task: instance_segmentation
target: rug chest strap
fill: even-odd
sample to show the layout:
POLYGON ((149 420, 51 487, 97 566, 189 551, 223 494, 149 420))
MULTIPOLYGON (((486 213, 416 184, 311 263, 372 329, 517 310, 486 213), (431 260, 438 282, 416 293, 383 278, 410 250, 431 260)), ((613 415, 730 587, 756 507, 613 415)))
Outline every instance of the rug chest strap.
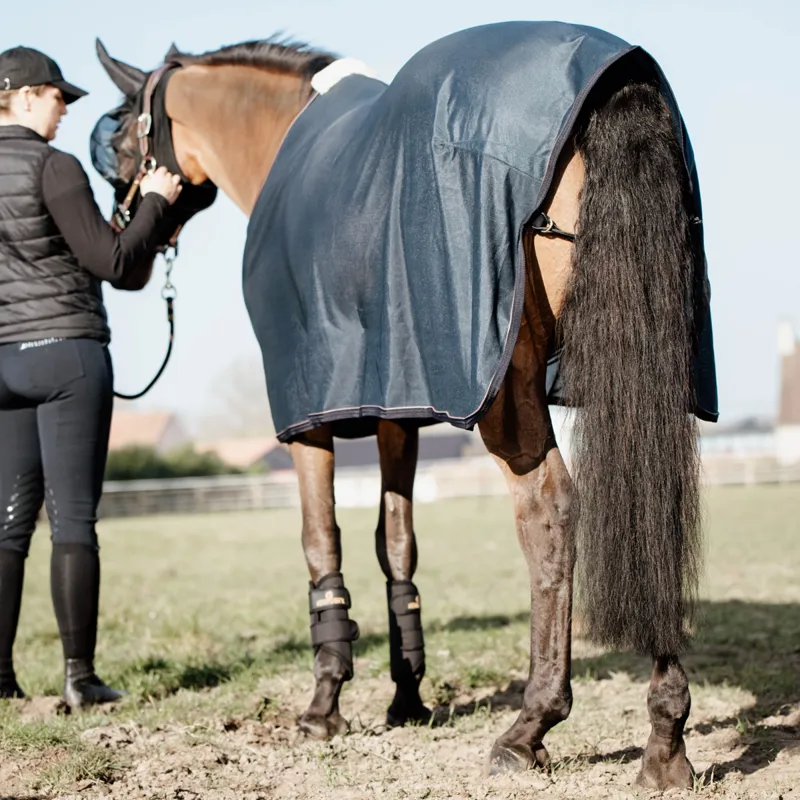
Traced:
POLYGON ((530 224, 530 228, 535 232, 541 234, 548 234, 562 238, 575 243, 576 238, 576 234, 562 230, 545 212, 539 212, 530 224))

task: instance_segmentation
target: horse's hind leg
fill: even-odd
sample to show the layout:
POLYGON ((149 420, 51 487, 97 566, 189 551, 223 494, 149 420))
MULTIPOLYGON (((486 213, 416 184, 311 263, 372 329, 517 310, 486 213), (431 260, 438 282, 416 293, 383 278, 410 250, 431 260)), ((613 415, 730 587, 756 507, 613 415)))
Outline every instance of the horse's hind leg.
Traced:
POLYGON ((376 549, 380 565, 387 581, 387 599, 389 618, 391 676, 396 685, 396 693, 387 713, 387 726, 398 726, 410 721, 427 722, 431 712, 423 705, 419 693, 419 686, 425 670, 424 645, 422 631, 419 593, 412 580, 417 565, 417 553, 412 514, 412 497, 418 450, 418 428, 413 424, 383 420, 378 423, 377 439, 380 457, 382 484, 380 513, 376 534, 376 549))
POLYGON ((291 443, 290 448, 298 477, 303 519, 302 542, 311 580, 309 592, 309 608, 311 620, 311 638, 315 653, 314 674, 316 682, 314 694, 309 707, 297 722, 302 731, 315 738, 324 739, 347 730, 347 725, 339 711, 339 695, 344 682, 353 678, 352 642, 358 638, 358 626, 347 617, 351 601, 341 574, 341 551, 340 532, 335 519, 333 484, 334 460, 332 434, 329 426, 322 426, 303 435, 291 443))
MULTIPOLYGON (((513 502, 518 539, 528 566, 531 590, 530 647, 530 669, 520 714, 509 730, 497 739, 490 754, 491 772, 546 766, 550 759, 542 739, 552 727, 567 717, 571 709, 571 619, 574 558, 570 524, 573 487, 553 434, 545 392, 546 358, 555 322, 532 246, 527 239, 529 270, 524 315, 504 384, 479 427, 488 450, 497 460, 507 481, 513 502)), ((567 245, 542 241, 544 250, 564 250, 567 245)))
POLYGON ((693 769, 687 757, 683 734, 691 704, 687 677, 677 657, 665 656, 655 659, 648 695, 648 709, 652 727, 637 782, 641 786, 651 789, 662 790, 675 787, 692 788, 694 781, 693 769))
POLYGON ((567 718, 572 707, 571 676, 571 621, 573 554, 568 525, 571 496, 571 483, 558 448, 552 447, 538 464, 526 472, 519 473, 502 457, 498 458, 510 488, 514 504, 518 538, 529 568, 531 586, 530 669, 520 714, 509 730, 500 736, 494 744, 490 756, 490 769, 492 773, 548 766, 550 758, 542 739, 552 727, 567 718))

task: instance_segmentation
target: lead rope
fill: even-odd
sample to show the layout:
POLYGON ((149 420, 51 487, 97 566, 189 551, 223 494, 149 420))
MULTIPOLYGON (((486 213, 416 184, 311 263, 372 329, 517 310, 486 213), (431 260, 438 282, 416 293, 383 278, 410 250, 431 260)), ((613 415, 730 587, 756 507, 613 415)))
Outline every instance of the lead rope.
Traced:
POLYGON ((165 282, 161 290, 161 297, 165 302, 169 329, 168 346, 164 359, 158 371, 146 387, 136 394, 124 394, 114 390, 114 396, 121 399, 132 400, 140 398, 146 394, 156 383, 164 371, 172 353, 175 327, 174 322, 174 302, 177 297, 177 290, 171 280, 171 275, 177 253, 177 243, 175 235, 173 241, 163 253, 166 264, 165 273, 165 282))
MULTIPOLYGON (((128 193, 122 204, 118 205, 112 215, 111 225, 118 231, 124 230, 131 218, 130 206, 144 176, 155 171, 157 164, 156 159, 152 156, 150 136, 152 128, 151 101, 156 86, 163 75, 170 67, 170 63, 165 63, 151 74, 145 86, 142 111, 137 122, 137 134, 142 161, 128 193)), ((171 275, 177 253, 178 236, 181 229, 180 225, 169 241, 168 246, 161 251, 166 263, 165 282, 160 294, 165 301, 169 331, 167 350, 161 366, 151 381, 138 393, 129 395, 114 391, 114 396, 125 400, 134 400, 142 397, 153 387, 163 373, 172 353, 175 327, 174 322, 174 302, 177 296, 177 291, 171 280, 171 275)))

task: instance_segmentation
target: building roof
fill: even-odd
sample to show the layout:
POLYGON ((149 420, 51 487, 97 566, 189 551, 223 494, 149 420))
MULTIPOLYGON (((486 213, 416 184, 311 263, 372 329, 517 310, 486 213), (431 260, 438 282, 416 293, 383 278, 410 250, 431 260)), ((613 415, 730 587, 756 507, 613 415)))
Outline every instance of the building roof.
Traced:
POLYGON ((234 467, 246 468, 251 466, 262 459, 275 449, 282 446, 274 436, 262 436, 260 437, 248 437, 232 438, 197 442, 195 446, 196 452, 214 452, 226 463, 234 467))
POLYGON ((112 417, 109 444, 109 449, 114 450, 129 446, 143 446, 158 447, 171 425, 180 425, 174 413, 157 411, 149 412, 143 412, 120 410, 115 409, 112 417))
POLYGON ((773 418, 766 416, 748 416, 725 423, 714 423, 698 419, 698 430, 704 439, 719 438, 729 438, 734 436, 771 434, 774 430, 775 424, 773 418))

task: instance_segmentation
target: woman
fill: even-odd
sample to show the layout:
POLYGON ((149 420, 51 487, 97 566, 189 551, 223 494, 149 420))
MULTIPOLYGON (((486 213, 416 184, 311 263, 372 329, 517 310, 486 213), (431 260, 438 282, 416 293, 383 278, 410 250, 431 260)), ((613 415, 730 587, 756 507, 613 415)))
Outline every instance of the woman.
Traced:
POLYGON ((0 53, 0 446, 0 697, 24 697, 15 677, 12 654, 20 607, 25 559, 43 499, 52 529, 51 592, 65 659, 64 699, 71 708, 115 700, 123 694, 107 686, 94 671, 100 574, 96 521, 106 461, 113 400, 113 371, 108 349, 110 335, 101 289, 103 279, 118 288, 140 288, 146 283, 157 246, 170 238, 168 211, 180 193, 180 179, 161 168, 141 182, 142 204, 126 231, 117 235, 101 215, 79 160, 50 146, 68 106, 87 93, 65 81, 55 61, 35 49, 19 47, 0 53))

